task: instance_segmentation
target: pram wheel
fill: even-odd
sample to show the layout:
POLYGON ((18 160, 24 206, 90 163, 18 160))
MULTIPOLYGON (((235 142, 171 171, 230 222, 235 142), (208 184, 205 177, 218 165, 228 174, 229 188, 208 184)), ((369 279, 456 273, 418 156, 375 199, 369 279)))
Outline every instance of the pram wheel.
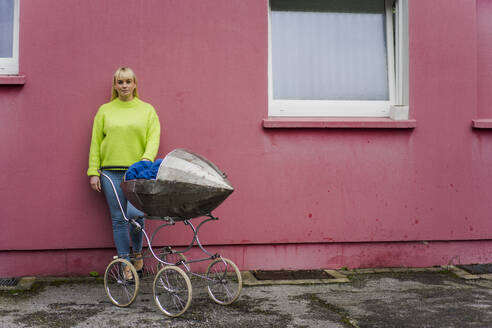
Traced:
MULTIPOLYGON (((174 265, 180 267, 178 266, 183 265, 183 263, 186 263, 187 259, 185 255, 182 253, 178 253, 170 251, 166 252, 164 252, 159 255, 160 259, 164 261, 164 262, 171 263, 170 265, 174 265)), ((159 270, 166 265, 159 262, 158 265, 158 270, 159 270)))
POLYGON ((208 283, 208 295, 217 303, 223 305, 228 305, 234 302, 238 298, 242 288, 242 278, 239 270, 235 264, 231 260, 224 258, 217 258, 209 264, 206 275, 208 283))
POLYGON ((118 258, 112 261, 108 266, 105 272, 104 281, 105 290, 112 303, 120 307, 126 307, 133 303, 136 297, 139 287, 139 277, 133 265, 127 260, 118 258), (125 265, 129 267, 134 278, 130 280, 125 279, 124 270, 125 265))
POLYGON ((189 278, 183 270, 175 266, 164 266, 157 274, 154 280, 153 289, 154 300, 161 311, 168 316, 173 317, 179 316, 187 310, 191 302, 192 296, 192 286, 189 278))

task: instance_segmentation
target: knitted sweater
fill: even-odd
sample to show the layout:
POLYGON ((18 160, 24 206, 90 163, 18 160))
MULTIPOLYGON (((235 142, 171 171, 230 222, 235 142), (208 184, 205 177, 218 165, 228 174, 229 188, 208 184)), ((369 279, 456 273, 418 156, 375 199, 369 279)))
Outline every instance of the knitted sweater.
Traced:
POLYGON ((157 154, 160 138, 160 126, 159 119, 152 105, 144 102, 137 98, 127 102, 122 101, 117 98, 105 104, 100 107, 94 119, 89 157, 89 167, 87 173, 88 176, 99 176, 98 169, 103 166, 129 166, 135 162, 145 159, 153 161, 157 154))

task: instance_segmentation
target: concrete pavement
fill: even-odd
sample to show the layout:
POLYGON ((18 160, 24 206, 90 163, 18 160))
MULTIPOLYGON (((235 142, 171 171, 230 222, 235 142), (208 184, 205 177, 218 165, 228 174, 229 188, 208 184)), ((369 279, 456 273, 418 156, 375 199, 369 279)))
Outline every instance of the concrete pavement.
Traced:
POLYGON ((472 276, 452 267, 417 270, 397 269, 384 269, 349 271, 337 271, 347 277, 346 282, 336 282, 317 284, 289 285, 256 284, 248 279, 238 301, 229 306, 217 305, 209 299, 203 280, 192 279, 193 289, 193 300, 187 312, 178 318, 168 318, 159 311, 152 298, 151 277, 145 279, 136 300, 129 308, 119 308, 111 304, 104 291, 102 280, 94 278, 48 279, 37 279, 31 289, 26 291, 0 291, 0 327, 140 327, 214 327, 325 327, 329 328, 380 327, 492 327, 492 280, 487 276, 472 276))

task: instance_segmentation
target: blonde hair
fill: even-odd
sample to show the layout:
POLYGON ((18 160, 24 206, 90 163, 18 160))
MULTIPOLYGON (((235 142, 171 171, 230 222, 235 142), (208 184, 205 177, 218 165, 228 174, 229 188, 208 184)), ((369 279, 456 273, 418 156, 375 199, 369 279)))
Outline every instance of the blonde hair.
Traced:
POLYGON ((116 82, 120 77, 120 75, 130 75, 133 80, 135 84, 135 87, 133 91, 133 97, 134 97, 138 98, 137 83, 136 75, 132 69, 128 67, 120 67, 115 72, 113 77, 112 92, 111 100, 118 98, 118 93, 116 89, 115 88, 116 82))

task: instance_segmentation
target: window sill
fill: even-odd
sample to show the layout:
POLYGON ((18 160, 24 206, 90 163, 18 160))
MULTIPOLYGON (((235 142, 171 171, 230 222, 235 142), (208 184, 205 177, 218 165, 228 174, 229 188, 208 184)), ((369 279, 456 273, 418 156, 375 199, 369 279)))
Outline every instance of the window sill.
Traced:
POLYGON ((24 85, 25 83, 26 78, 25 75, 0 75, 0 85, 24 85))
POLYGON ((492 118, 488 118, 490 119, 473 119, 472 122, 472 126, 473 128, 482 129, 492 129, 492 118))
POLYGON ((365 129, 370 128, 379 129, 383 128, 388 129, 412 129, 416 127, 416 120, 412 119, 406 120, 394 120, 387 118, 357 117, 269 117, 264 119, 262 124, 264 128, 352 128, 365 129))

